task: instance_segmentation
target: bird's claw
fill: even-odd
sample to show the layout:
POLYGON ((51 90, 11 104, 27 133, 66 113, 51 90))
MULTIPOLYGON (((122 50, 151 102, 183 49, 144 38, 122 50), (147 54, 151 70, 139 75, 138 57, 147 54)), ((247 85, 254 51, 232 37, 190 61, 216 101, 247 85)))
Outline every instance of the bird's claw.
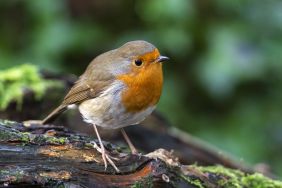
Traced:
POLYGON ((99 153, 101 153, 105 168, 106 171, 108 162, 110 163, 112 167, 117 171, 115 172, 120 172, 120 171, 117 167, 113 161, 113 160, 117 160, 116 161, 120 159, 116 158, 115 158, 107 154, 107 152, 102 144, 100 147, 99 147, 94 141, 93 146, 99 153))

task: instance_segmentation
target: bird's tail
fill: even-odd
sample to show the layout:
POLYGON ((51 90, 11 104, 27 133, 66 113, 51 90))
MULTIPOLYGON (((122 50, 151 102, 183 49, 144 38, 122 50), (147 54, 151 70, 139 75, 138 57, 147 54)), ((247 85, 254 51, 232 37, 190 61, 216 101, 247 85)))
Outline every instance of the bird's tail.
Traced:
POLYGON ((42 124, 47 124, 55 120, 58 116, 59 115, 66 110, 67 106, 63 105, 61 105, 58 107, 53 111, 44 119, 42 120, 42 124))

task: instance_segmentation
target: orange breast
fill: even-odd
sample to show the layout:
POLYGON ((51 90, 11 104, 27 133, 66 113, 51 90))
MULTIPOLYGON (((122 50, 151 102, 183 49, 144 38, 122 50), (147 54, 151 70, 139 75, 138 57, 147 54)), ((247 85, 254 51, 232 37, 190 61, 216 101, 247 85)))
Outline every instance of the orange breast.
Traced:
POLYGON ((122 81, 127 85, 127 89, 122 92, 122 101, 125 107, 128 112, 138 112, 144 110, 149 107, 157 104, 161 95, 163 82, 162 63, 151 63, 146 65, 140 70, 136 74, 137 71, 133 69, 131 74, 127 74, 118 76, 118 79, 122 81))

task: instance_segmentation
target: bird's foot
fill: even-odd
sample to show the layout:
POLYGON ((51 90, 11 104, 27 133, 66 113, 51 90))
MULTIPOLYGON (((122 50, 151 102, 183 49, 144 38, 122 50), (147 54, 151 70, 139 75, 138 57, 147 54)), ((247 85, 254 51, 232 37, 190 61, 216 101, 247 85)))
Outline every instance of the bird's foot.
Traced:
POLYGON ((131 150, 131 154, 134 155, 139 155, 140 154, 136 148, 134 147, 135 148, 130 148, 131 150))
POLYGON ((106 171, 108 162, 110 163, 112 167, 117 171, 115 172, 120 172, 120 171, 117 167, 113 161, 114 160, 118 161, 120 159, 111 156, 108 154, 103 145, 102 145, 99 147, 94 141, 93 146, 99 153, 101 153, 105 168, 106 171))

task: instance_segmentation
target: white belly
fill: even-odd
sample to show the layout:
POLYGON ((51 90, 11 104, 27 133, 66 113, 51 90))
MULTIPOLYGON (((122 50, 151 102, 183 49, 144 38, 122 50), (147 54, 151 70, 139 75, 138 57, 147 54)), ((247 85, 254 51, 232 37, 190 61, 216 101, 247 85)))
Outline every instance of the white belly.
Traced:
POLYGON ((121 103, 121 91, 125 86, 120 82, 115 82, 114 84, 98 97, 82 102, 79 106, 79 110, 83 117, 86 122, 99 126, 110 129, 114 129, 121 128, 127 126, 136 124, 142 121, 149 115, 150 115, 155 108, 155 106, 150 107, 147 109, 137 113, 128 113, 125 109, 121 103))

